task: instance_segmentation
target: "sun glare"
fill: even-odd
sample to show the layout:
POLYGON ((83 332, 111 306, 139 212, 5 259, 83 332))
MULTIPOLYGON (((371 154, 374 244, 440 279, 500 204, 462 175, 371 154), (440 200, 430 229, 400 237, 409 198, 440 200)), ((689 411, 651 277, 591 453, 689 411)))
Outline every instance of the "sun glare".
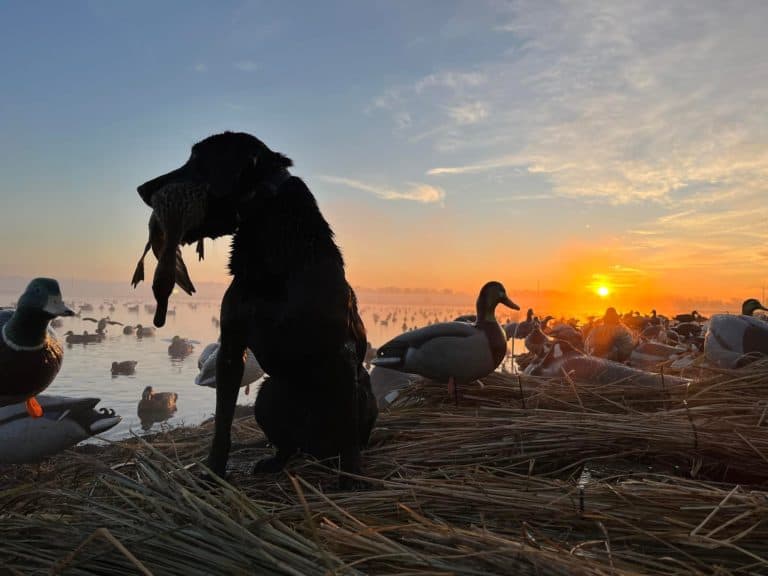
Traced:
POLYGON ((599 296, 603 298, 607 297, 610 293, 610 291, 608 287, 604 286, 599 286, 596 291, 599 296))

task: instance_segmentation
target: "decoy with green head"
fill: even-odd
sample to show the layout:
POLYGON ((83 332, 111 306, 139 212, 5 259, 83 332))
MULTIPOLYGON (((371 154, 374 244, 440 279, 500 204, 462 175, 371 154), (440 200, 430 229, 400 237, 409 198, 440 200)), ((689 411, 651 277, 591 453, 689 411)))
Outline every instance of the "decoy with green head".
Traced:
POLYGON ((494 371, 503 360, 507 353, 506 336, 495 316, 496 305, 501 304, 518 311, 520 307, 510 300, 501 282, 493 281, 483 285, 476 302, 477 321, 471 323, 455 321, 433 324, 424 328, 404 333, 380 347, 371 364, 413 374, 417 374, 430 379, 448 383, 448 389, 458 404, 458 384, 465 384, 481 378, 494 371))
POLYGON ((764 307, 756 298, 752 298, 744 301, 742 305, 742 315, 749 316, 753 316, 755 311, 759 310, 768 311, 768 308, 764 307))
POLYGON ((74 316, 74 312, 64 304, 58 282, 49 278, 37 278, 32 280, 18 301, 16 309, 0 310, 0 407, 25 401, 29 414, 34 417, 42 416, 42 409, 34 397, 48 387, 58 374, 63 358, 63 350, 49 324, 51 320, 59 316, 74 316))

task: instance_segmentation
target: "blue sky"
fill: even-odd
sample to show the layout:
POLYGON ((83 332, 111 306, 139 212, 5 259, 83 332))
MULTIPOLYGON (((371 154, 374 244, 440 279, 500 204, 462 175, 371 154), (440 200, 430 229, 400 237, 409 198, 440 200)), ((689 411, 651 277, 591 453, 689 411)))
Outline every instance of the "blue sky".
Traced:
MULTIPOLYGON (((307 180, 336 231, 354 283, 372 286, 399 285, 467 289, 495 277, 515 287, 583 287, 602 280, 628 291, 711 293, 758 290, 766 276, 768 213, 764 202, 768 172, 768 43, 763 27, 768 15, 766 2, 438 2, 0 2, 0 174, 0 275, 55 275, 127 281, 145 240, 148 211, 135 192, 136 185, 185 161, 191 143, 224 129, 248 131, 294 159, 296 173, 307 180)), ((210 259, 191 268, 195 280, 224 281, 225 241, 209 248, 210 259)))

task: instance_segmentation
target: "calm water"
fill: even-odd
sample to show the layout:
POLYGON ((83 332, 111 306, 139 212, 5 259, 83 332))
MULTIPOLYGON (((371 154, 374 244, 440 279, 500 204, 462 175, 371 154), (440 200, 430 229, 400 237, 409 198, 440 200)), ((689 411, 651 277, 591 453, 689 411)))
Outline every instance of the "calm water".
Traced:
MULTIPOLYGON (((76 397, 96 397, 102 399, 98 407, 112 408, 123 418, 122 422, 103 436, 110 439, 119 439, 130 435, 155 432, 163 426, 195 425, 212 416, 215 410, 215 389, 195 385, 194 378, 198 374, 197 359, 204 346, 218 339, 218 328, 211 319, 219 316, 219 301, 194 300, 195 310, 186 301, 176 302, 176 315, 169 315, 165 326, 157 331, 156 336, 140 339, 133 335, 123 335, 121 326, 108 326, 106 339, 100 343, 64 345, 64 333, 71 329, 76 335, 84 332, 95 333, 97 324, 81 319, 85 317, 100 318, 109 315, 111 319, 126 324, 152 326, 152 314, 140 303, 138 312, 128 312, 126 304, 136 300, 111 300, 115 311, 109 312, 109 304, 97 299, 75 300, 76 307, 87 302, 93 306, 93 311, 83 311, 80 317, 62 318, 62 326, 55 329, 64 347, 64 361, 60 373, 45 393, 76 397), (177 411, 166 421, 153 423, 145 430, 137 414, 137 407, 145 386, 152 386, 156 392, 174 392, 178 394, 177 411), (169 343, 174 334, 197 341, 194 352, 182 361, 171 359, 168 353, 169 343), (135 376, 111 376, 112 361, 138 360, 135 376)), ((450 320, 459 314, 472 312, 471 307, 367 306, 361 301, 360 309, 372 344, 378 346, 403 331, 403 327, 423 326, 430 322, 450 320)), ((257 388, 253 385, 247 397, 241 387, 238 404, 253 404, 257 388)), ((10 305, 19 295, 0 294, 0 305, 10 305)))

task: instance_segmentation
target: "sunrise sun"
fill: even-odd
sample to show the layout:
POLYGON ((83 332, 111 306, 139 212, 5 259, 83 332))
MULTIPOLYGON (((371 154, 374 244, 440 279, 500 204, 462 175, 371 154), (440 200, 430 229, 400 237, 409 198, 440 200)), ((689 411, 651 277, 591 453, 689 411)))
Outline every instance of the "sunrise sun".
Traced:
POLYGON ((603 298, 607 297, 610 293, 610 292, 609 288, 603 285, 602 285, 598 287, 596 291, 598 295, 602 298, 603 298))

